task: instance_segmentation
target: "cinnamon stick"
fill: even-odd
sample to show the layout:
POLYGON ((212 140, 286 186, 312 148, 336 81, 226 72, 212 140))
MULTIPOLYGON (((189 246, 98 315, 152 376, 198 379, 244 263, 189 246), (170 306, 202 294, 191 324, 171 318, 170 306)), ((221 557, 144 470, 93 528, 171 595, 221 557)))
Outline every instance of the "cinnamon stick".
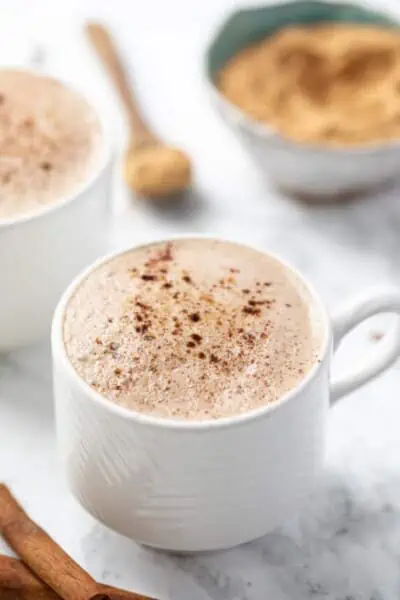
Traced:
MULTIPOLYGON (((43 582, 32 573, 28 567, 26 567, 22 561, 4 555, 0 555, 0 600, 60 600, 60 597, 43 582)), ((146 597, 129 592, 110 586, 102 586, 105 592, 108 592, 113 600, 128 600, 134 598, 137 600, 151 600, 146 597)))
MULTIPOLYGON (((55 543, 46 532, 33 522, 18 503, 5 484, 0 484, 0 533, 8 543, 35 575, 63 600, 152 600, 135 593, 117 589, 98 583, 55 543)), ((34 596, 22 595, 23 600, 32 600, 34 596)), ((19 566, 17 575, 22 576, 21 568, 19 566)), ((27 575, 22 581, 28 582, 27 575)), ((42 595, 39 600, 48 598, 42 595)), ((33 584, 31 573, 30 583, 33 584)), ((53 595, 52 599, 58 597, 53 595)), ((42 592, 46 592, 45 587, 42 592)), ((18 596, 13 596, 17 600, 18 596)))
POLYGON ((6 600, 60 600, 60 597, 54 592, 44 583, 37 578, 21 561, 5 556, 0 556, 0 598, 6 600))

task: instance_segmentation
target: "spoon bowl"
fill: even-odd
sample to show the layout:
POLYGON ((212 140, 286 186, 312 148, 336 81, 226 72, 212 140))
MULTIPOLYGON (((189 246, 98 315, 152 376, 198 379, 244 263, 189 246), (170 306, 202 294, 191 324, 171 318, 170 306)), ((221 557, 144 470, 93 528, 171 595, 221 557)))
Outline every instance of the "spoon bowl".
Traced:
POLYGON ((191 183, 191 163, 186 154, 179 149, 155 142, 141 145, 132 145, 126 153, 124 165, 124 176, 127 183, 137 194, 157 198, 166 197, 183 192, 191 183))
POLYGON ((130 124, 131 142, 130 146, 126 152, 123 169, 126 182, 137 194, 159 199, 181 193, 190 185, 192 172, 191 163, 188 156, 180 150, 165 144, 154 135, 142 115, 134 93, 128 82, 123 65, 115 45, 108 31, 101 25, 97 23, 89 23, 86 28, 87 34, 109 74, 120 97, 125 107, 130 124))

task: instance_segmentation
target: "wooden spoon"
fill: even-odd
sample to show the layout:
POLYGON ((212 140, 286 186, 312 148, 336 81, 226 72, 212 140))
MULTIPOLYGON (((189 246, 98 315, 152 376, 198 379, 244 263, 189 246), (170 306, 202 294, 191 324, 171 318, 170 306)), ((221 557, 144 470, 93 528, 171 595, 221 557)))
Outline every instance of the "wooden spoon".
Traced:
POLYGON ((102 25, 95 23, 88 23, 86 27, 87 34, 109 74, 124 105, 129 119, 131 141, 125 157, 124 168, 124 175, 127 182, 138 194, 159 198, 172 195, 181 192, 189 186, 191 181, 191 164, 187 155, 177 148, 168 146, 158 139, 148 126, 143 118, 134 94, 128 83, 121 60, 109 32, 102 25))

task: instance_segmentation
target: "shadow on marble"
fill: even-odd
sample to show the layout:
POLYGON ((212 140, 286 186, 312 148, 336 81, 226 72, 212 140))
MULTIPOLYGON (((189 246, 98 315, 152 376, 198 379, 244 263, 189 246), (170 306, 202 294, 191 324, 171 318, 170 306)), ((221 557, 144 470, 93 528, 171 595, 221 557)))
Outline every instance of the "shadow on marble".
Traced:
POLYGON ((207 222, 209 218, 208 212, 210 208, 210 204, 205 196, 197 188, 192 188, 184 193, 170 198, 166 198, 156 199, 132 197, 132 202, 136 203, 138 209, 148 213, 156 219, 165 222, 166 224, 171 223, 175 225, 185 225, 189 231, 201 228, 205 221, 207 222))
POLYGON ((328 208, 336 206, 344 206, 362 202, 377 195, 384 193, 390 193, 400 182, 396 179, 392 179, 369 188, 363 188, 358 190, 345 192, 339 195, 334 194, 325 198, 317 195, 310 195, 288 191, 281 187, 277 189, 284 196, 301 204, 318 210, 318 208, 328 208))
POLYGON ((134 587, 146 580, 151 581, 154 587, 150 592, 163 591, 162 599, 185 600, 189 597, 193 600, 264 600, 268 598, 281 600, 393 600, 400 585, 398 562, 400 555, 400 508, 399 501, 400 479, 389 481, 383 488, 377 485, 361 490, 341 473, 332 470, 327 472, 318 491, 314 494, 300 516, 273 533, 253 542, 225 552, 186 556, 179 556, 145 549, 97 524, 82 542, 86 561, 95 569, 94 575, 110 583, 134 587))
POLYGON ((395 276, 400 277, 399 267, 397 258, 400 247, 400 183, 368 197, 361 198, 356 202, 350 204, 314 207, 304 207, 301 220, 303 225, 316 231, 322 236, 341 245, 343 249, 356 250, 365 255, 375 254, 385 259, 389 264, 395 276))
POLYGON ((5 402, 12 404, 14 412, 21 411, 24 415, 24 419, 28 416, 34 420, 48 421, 51 426, 53 421, 52 390, 52 379, 50 349, 49 342, 44 342, 37 345, 0 355, 0 403, 5 402))

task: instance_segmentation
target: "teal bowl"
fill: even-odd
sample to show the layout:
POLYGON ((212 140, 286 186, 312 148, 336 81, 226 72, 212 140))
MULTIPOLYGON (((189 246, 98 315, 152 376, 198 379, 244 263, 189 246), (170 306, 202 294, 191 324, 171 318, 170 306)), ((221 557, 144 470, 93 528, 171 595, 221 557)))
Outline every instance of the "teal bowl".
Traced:
POLYGON ((228 101, 218 89, 216 82, 218 73, 228 60, 241 50, 273 34, 286 26, 328 23, 349 23, 371 25, 398 29, 400 25, 392 15, 381 13, 360 4, 342 4, 326 2, 300 0, 285 3, 239 10, 231 14, 220 27, 211 40, 205 54, 205 70, 212 100, 223 119, 237 134, 239 138, 272 182, 289 193, 306 197, 311 200, 329 200, 372 190, 387 182, 397 179, 400 174, 400 141, 381 142, 349 148, 331 148, 323 145, 302 143, 288 139, 267 125, 254 120, 228 101))

